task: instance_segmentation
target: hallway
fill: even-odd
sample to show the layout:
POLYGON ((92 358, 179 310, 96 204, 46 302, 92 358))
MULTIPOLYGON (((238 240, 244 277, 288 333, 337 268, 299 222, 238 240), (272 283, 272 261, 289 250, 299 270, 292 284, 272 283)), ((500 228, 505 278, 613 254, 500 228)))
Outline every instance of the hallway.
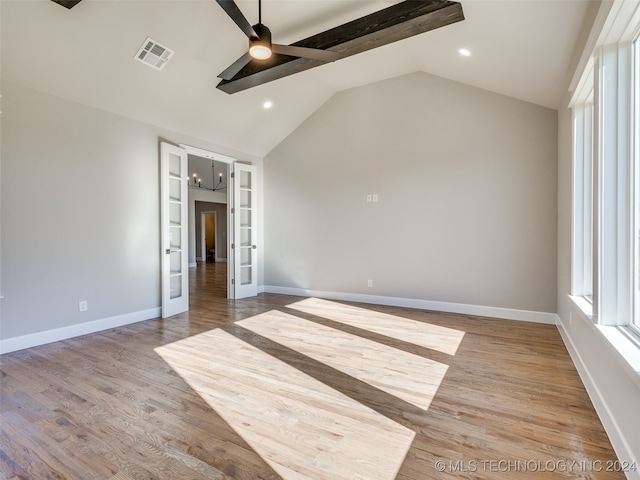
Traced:
POLYGON ((190 310, 211 298, 227 298, 227 262, 197 262, 197 267, 189 269, 190 310))

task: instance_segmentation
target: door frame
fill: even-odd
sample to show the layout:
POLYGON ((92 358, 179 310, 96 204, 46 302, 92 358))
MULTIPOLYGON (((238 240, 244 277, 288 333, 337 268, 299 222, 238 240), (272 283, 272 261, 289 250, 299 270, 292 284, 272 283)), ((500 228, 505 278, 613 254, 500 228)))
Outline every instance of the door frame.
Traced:
MULTIPOLYGON (((218 244, 218 235, 219 237, 217 222, 217 212, 213 211, 205 211, 201 213, 201 233, 200 237, 201 253, 205 251, 206 247, 206 238, 205 219, 206 215, 213 215, 214 221, 214 242, 217 247, 218 244)), ((220 251, 216 248, 216 254, 215 252, 214 262, 217 261, 217 252, 220 251)), ((202 261, 206 262, 207 256, 205 252, 204 258, 202 261)))

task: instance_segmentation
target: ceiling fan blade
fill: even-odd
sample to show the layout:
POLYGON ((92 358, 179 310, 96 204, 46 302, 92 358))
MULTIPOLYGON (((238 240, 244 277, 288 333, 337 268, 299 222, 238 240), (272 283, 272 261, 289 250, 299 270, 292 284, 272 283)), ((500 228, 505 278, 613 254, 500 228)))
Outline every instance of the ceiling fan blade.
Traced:
POLYGON ((288 45, 272 44, 272 51, 277 54, 280 54, 328 62, 332 62, 340 58, 340 53, 326 50, 311 48, 294 46, 288 45))
POLYGON ((251 59, 251 55, 247 52, 226 69, 218 75, 218 77, 227 80, 231 80, 243 67, 249 63, 251 59))
POLYGON ((52 0, 52 1, 69 9, 73 8, 74 6, 78 4, 81 0, 52 0))
POLYGON ((229 16, 238 26, 245 34, 248 38, 256 37, 257 39, 258 36, 254 29, 240 10, 236 4, 234 0, 216 0, 217 2, 229 16))

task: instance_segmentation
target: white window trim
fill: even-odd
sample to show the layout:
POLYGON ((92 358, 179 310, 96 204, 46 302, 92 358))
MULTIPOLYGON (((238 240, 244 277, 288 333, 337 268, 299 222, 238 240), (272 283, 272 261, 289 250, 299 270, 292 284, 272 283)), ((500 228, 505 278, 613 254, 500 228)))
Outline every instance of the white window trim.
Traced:
POLYGON ((594 189, 595 222, 594 250, 598 257, 593 269, 594 285, 593 291, 594 311, 598 323, 602 325, 629 325, 632 314, 632 251, 631 230, 633 225, 632 162, 630 143, 632 135, 632 112, 630 108, 632 86, 631 81, 631 44, 625 43, 598 48, 596 60, 594 115, 594 150, 597 156, 597 166, 594 170, 594 189))
MULTIPOLYGON (((631 73, 631 81, 633 88, 631 92, 632 117, 631 126, 631 136, 632 174, 634 188, 632 231, 634 248, 633 249, 634 255, 631 260, 634 266, 640 271, 640 235, 638 235, 640 228, 640 117, 640 18, 638 18, 638 26, 633 38, 631 53, 632 57, 631 66, 635 67, 631 73)), ((633 303, 632 308, 632 320, 629 326, 632 333, 640 343, 640 280, 635 272, 632 278, 633 303)), ((640 15, 640 10, 636 13, 640 15)))
POLYGON ((638 92, 633 89, 637 82, 634 78, 633 42, 640 31, 640 2, 633 0, 615 0, 602 5, 580 61, 583 72, 576 72, 571 84, 575 89, 570 105, 573 111, 574 131, 574 168, 572 266, 572 300, 583 320, 605 338, 635 382, 640 384, 640 340, 633 325, 634 307, 636 281, 634 252, 640 252, 635 246, 635 222, 640 222, 640 215, 636 216, 634 182, 636 175, 640 180, 640 172, 634 172, 640 146, 634 143, 634 132, 640 125, 638 92), (588 206, 588 162, 584 159, 589 150, 585 145, 588 118, 585 112, 588 108, 590 88, 593 88, 593 152, 592 184, 593 226, 592 303, 587 301, 589 276, 586 258, 589 246, 587 236, 588 222, 584 215, 588 206))

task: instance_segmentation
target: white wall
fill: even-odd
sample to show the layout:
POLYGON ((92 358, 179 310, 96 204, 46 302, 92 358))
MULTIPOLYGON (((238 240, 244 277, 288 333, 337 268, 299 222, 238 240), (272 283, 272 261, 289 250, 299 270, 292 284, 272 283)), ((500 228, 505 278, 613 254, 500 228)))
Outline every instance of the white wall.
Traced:
POLYGON ((262 160, 236 151, 227 151, 221 147, 3 81, 2 141, 1 145, 2 293, 0 327, 0 338, 6 346, 10 340, 31 335, 44 340, 51 337, 36 334, 67 328, 64 332, 83 332, 82 328, 70 328, 112 318, 124 323, 156 313, 160 304, 159 168, 159 139, 175 143, 184 143, 260 164, 262 160), (89 311, 80 314, 77 307, 80 300, 88 301, 89 311))
POLYGON ((556 312, 556 188, 557 114, 552 110, 420 72, 338 93, 265 157, 265 286, 266 290, 300 289, 401 298, 539 312, 556 312), (366 203, 366 195, 378 193, 379 203, 366 203), (367 279, 373 280, 373 288, 367 287, 367 279))

